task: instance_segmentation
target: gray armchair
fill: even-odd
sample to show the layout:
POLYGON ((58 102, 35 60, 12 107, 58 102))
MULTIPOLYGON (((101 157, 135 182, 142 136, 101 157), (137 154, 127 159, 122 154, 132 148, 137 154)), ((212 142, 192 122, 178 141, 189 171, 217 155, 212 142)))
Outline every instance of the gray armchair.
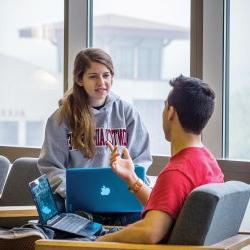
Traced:
MULTIPOLYGON (((37 158, 22 157, 24 158, 19 158, 15 160, 9 172, 0 200, 0 206, 23 206, 34 205, 34 204, 28 184, 35 179, 40 175, 37 165, 37 158)), ((6 227, 10 228, 11 227, 25 224, 30 219, 34 219, 34 217, 26 218, 13 218, 0 218, 0 227, 6 227)))
POLYGON ((250 195, 250 186, 245 183, 237 181, 228 181, 228 182, 217 184, 209 184, 201 186, 192 191, 185 203, 178 217, 168 242, 170 244, 201 245, 211 245, 228 238, 237 235, 247 207, 250 195))
POLYGON ((19 158, 15 160, 11 168, 3 190, 1 199, 0 200, 0 206, 19 206, 34 205, 33 201, 28 185, 28 183, 32 181, 37 178, 40 174, 37 165, 37 158, 31 158, 25 157, 23 158, 19 158))
POLYGON ((4 186, 10 169, 11 165, 10 161, 4 156, 0 155, 0 197, 1 197, 4 186))
POLYGON ((167 244, 150 245, 142 244, 117 243, 107 242, 80 242, 56 240, 38 240, 36 243, 36 250, 47 250, 51 249, 58 250, 64 250, 97 249, 109 250, 114 249, 130 249, 143 250, 147 249, 162 250, 169 250, 174 249, 178 250, 191 249, 235 249, 240 249, 250 243, 250 235, 238 234, 239 230, 250 196, 250 187, 245 183, 237 181, 227 181, 229 182, 218 184, 208 184, 197 188, 190 193, 179 215, 168 240, 167 244))

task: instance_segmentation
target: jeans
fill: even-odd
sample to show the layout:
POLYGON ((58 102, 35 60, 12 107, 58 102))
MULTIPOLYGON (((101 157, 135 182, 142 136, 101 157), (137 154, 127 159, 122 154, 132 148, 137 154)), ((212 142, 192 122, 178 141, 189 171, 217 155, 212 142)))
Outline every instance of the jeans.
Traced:
POLYGON ((139 212, 135 212, 133 213, 109 213, 95 214, 91 215, 93 216, 93 221, 97 222, 104 225, 123 226, 133 223, 141 219, 141 213, 139 212))
MULTIPOLYGON (((140 212, 126 213, 103 213, 93 214, 82 211, 77 211, 76 213, 93 221, 99 223, 103 225, 122 226, 126 226, 127 225, 135 222, 141 219, 141 214, 140 212)), ((54 194, 54 198, 56 202, 57 207, 60 213, 65 212, 66 210, 65 205, 65 201, 62 197, 57 194, 54 194)))

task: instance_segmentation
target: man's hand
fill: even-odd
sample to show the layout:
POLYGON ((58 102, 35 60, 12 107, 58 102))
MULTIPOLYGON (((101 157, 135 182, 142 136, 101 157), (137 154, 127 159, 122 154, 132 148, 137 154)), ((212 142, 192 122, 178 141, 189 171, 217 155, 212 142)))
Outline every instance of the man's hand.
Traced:
MULTIPOLYGON (((132 160, 127 149, 125 147, 122 152, 122 157, 120 157, 117 147, 112 145, 109 141, 105 142, 111 151, 111 156, 110 161, 112 170, 121 178, 127 183, 128 187, 133 187, 134 184, 138 181, 138 177, 135 172, 134 170, 135 168, 132 160)), ((151 192, 151 190, 146 184, 142 184, 144 185, 140 188, 139 192, 136 192, 135 195, 140 202, 145 206, 146 202, 147 202, 151 192)))
POLYGON ((112 145, 108 140, 106 143, 109 148, 111 151, 111 156, 110 161, 112 170, 126 182, 129 186, 136 182, 136 181, 138 178, 135 172, 134 171, 134 165, 132 160, 127 149, 128 148, 124 148, 122 152, 122 157, 120 157, 117 146, 112 145))

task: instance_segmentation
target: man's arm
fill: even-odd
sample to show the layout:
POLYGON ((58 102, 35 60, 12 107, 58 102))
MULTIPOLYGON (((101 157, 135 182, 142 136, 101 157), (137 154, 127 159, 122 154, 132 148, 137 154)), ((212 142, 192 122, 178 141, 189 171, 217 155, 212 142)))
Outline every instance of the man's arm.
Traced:
POLYGON ((148 211, 143 219, 133 224, 132 224, 117 232, 111 233, 98 238, 97 241, 117 242, 136 243, 155 244, 160 242, 166 235, 169 231, 174 220, 166 213, 161 211, 155 210, 148 211))
MULTIPOLYGON (((149 198, 150 194, 152 190, 150 187, 148 187, 144 182, 142 186, 140 189, 140 190, 133 194, 136 196, 136 197, 140 202, 143 206, 145 206, 149 198)), ((129 183, 128 186, 130 186, 129 183)), ((135 183, 134 181, 133 183, 135 183)), ((133 185, 132 183, 131 185, 133 185)))

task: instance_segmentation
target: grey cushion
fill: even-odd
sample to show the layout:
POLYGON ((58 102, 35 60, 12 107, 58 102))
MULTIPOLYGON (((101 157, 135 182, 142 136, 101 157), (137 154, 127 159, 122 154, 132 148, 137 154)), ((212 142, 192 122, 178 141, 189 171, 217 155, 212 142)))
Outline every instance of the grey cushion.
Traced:
POLYGON ((7 206, 18 205, 22 206, 27 205, 34 205, 34 204, 28 185, 31 181, 37 178, 40 174, 37 165, 37 158, 23 157, 15 160, 11 168, 3 190, 1 199, 0 200, 0 206, 7 206))
POLYGON ((11 164, 9 160, 4 156, 0 155, 0 198, 1 196, 5 182, 6 182, 6 180, 11 164))
POLYGON ((193 245, 210 245, 218 242, 237 234, 239 230, 250 196, 250 188, 248 184, 237 181, 228 181, 228 182, 217 184, 207 184, 194 189, 188 197, 177 219, 169 239, 168 244, 193 245))
MULTIPOLYGON (((38 170, 37 163, 38 159, 36 158, 23 157, 16 160, 13 164, 11 168, 4 187, 2 195, 0 199, 0 206, 11 206, 20 205, 18 206, 34 205, 34 204, 28 184, 39 176, 41 174, 38 170)), ((21 217, 15 218, 9 217, 11 218, 0 218, 0 227, 4 227, 11 228, 15 226, 20 226, 27 223, 30 219, 37 219, 37 217, 21 217)))

